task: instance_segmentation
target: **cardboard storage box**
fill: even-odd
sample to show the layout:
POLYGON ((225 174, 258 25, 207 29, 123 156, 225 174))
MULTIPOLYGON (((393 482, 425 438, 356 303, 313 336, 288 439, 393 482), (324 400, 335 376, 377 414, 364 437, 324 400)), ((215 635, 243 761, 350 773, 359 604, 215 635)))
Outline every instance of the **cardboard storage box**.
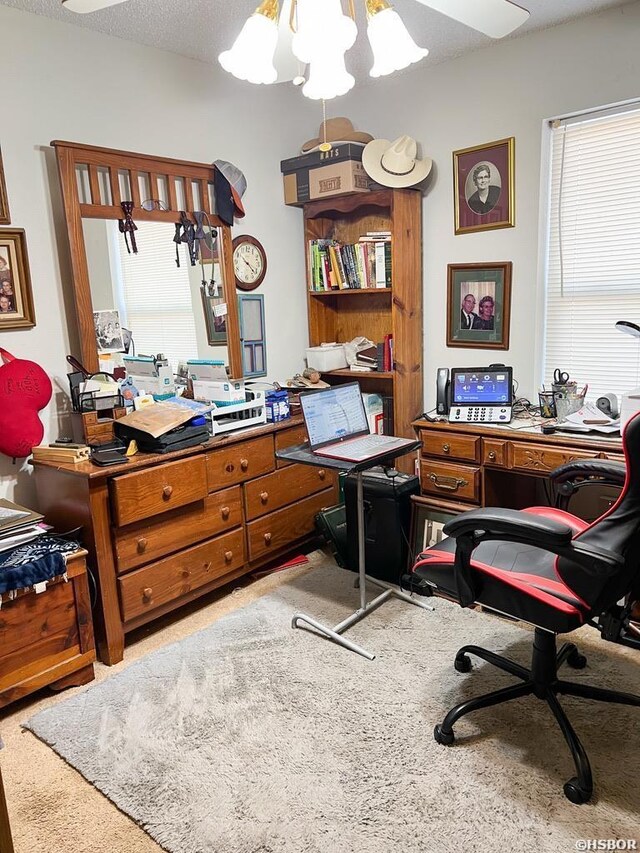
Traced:
POLYGON ((285 204, 292 205, 302 205, 310 201, 350 192, 370 192, 369 179, 360 161, 354 160, 338 161, 332 161, 324 165, 313 168, 305 168, 283 175, 284 197, 285 204))
POLYGON ((316 150, 281 161, 280 166, 282 174, 287 174, 305 169, 314 168, 332 163, 342 162, 347 160, 362 161, 363 143, 346 143, 335 143, 328 151, 316 150))

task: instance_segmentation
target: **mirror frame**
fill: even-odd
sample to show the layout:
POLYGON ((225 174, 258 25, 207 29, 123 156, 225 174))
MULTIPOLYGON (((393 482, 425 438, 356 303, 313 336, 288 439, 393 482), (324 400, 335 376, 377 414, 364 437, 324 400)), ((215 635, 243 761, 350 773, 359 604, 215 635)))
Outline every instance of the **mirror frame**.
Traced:
POLYGON ((221 229, 220 264, 223 270, 225 293, 227 297, 227 347, 231 377, 239 380, 243 374, 237 296, 233 264, 231 228, 212 211, 213 165, 153 156, 56 140, 50 143, 56 153, 71 259, 72 280, 82 364, 92 373, 99 369, 94 327, 92 299, 82 218, 117 220, 123 219, 121 187, 123 183, 131 190, 128 200, 133 202, 133 221, 160 221, 175 224, 179 218, 178 191, 180 187, 188 215, 194 210, 194 189, 198 195, 199 208, 207 213, 213 226, 221 229), (149 191, 149 198, 158 199, 160 180, 164 181, 167 188, 166 210, 145 210, 141 208, 140 178, 146 181, 149 191), (88 175, 88 187, 91 202, 83 202, 79 194, 84 169, 88 175), (101 184, 101 173, 108 176, 108 194, 101 184))

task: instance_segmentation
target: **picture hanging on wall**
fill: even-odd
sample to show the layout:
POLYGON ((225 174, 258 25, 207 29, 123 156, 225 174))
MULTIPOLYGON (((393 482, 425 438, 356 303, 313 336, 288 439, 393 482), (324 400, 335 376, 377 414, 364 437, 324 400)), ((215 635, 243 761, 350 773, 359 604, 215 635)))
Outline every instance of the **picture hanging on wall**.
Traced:
POLYGON ((6 186, 3 167, 1 149, 0 151, 0 224, 6 225, 11 223, 6 186))
POLYGON ((223 345, 227 343, 227 307, 222 286, 212 281, 208 283, 204 282, 201 286, 201 292, 207 337, 209 345, 223 345))
POLYGON ((502 140, 453 152, 455 224, 455 234, 510 227, 515 225, 514 155, 515 145, 514 136, 502 140))
POLYGON ((512 262, 470 264, 448 265, 447 322, 447 346, 507 350, 509 346, 510 309, 512 262))
POLYGON ((35 317, 25 234, 24 229, 0 229, 0 331, 12 329, 29 328, 35 326, 35 317))

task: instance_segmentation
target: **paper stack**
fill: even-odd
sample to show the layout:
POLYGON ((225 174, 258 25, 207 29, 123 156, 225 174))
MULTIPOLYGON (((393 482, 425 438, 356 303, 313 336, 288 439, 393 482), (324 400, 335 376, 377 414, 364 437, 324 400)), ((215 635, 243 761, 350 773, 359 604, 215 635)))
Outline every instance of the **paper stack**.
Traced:
POLYGON ((0 552, 9 550, 28 542, 45 532, 45 528, 39 525, 43 518, 42 514, 34 512, 5 499, 0 499, 0 552))

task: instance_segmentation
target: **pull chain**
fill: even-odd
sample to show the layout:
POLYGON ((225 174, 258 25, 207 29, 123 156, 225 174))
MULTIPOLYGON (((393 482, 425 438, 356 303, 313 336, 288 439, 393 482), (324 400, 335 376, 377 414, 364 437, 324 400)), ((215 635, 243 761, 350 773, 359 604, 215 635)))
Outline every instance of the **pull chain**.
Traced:
POLYGON ((326 134, 326 101, 322 98, 323 123, 322 121, 323 133, 323 141, 319 146, 319 150, 323 152, 329 151, 332 147, 331 143, 327 141, 326 134))

